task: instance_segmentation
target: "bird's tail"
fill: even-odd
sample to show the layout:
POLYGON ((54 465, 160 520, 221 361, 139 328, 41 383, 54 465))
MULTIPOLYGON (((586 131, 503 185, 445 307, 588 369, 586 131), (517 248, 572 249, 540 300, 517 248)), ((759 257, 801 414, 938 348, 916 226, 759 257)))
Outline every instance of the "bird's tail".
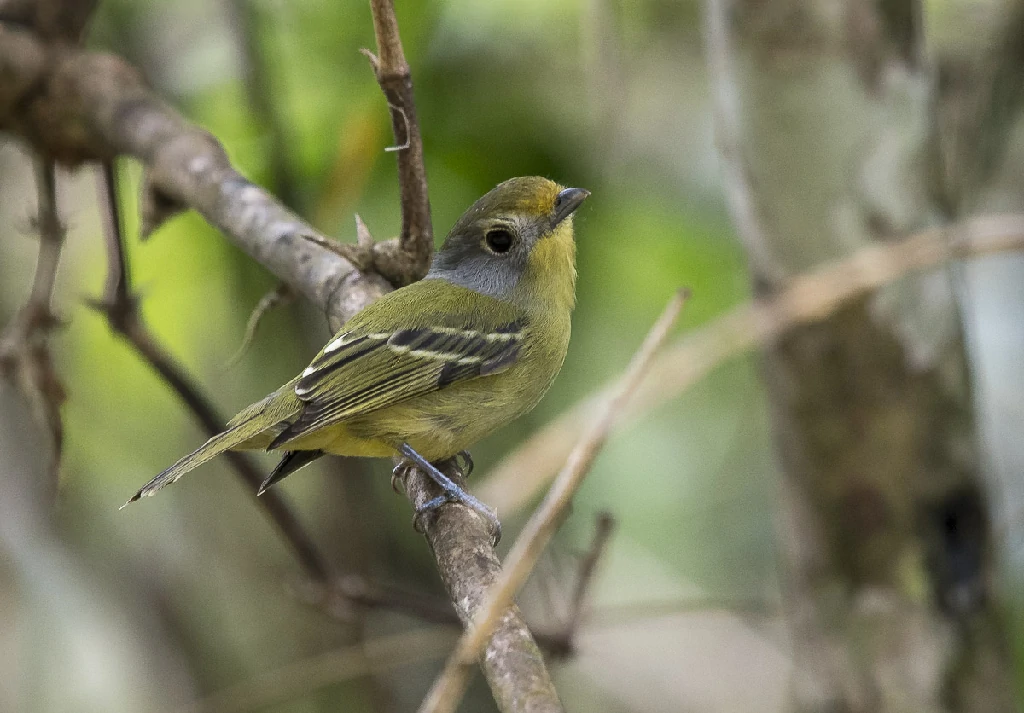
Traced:
POLYGON ((266 427, 257 416, 241 422, 233 422, 227 430, 211 438, 198 449, 182 458, 148 482, 125 503, 122 508, 144 497, 151 496, 165 486, 175 482, 185 474, 226 451, 244 444, 244 447, 253 447, 253 442, 266 427))

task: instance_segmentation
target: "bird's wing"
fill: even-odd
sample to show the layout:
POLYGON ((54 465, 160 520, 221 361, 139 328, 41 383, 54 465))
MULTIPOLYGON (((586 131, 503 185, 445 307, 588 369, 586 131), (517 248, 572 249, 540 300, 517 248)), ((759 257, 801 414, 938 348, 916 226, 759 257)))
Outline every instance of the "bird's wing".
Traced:
POLYGON ((422 282, 386 296, 359 315, 335 337, 294 383, 294 392, 303 405, 300 413, 269 447, 282 448, 290 441, 330 425, 422 395, 468 379, 499 373, 514 364, 521 351, 525 321, 503 303, 497 310, 488 310, 487 321, 478 313, 479 299, 491 299, 474 294, 469 301, 453 286, 439 296, 446 305, 420 301, 437 292, 436 288, 411 290, 422 282))

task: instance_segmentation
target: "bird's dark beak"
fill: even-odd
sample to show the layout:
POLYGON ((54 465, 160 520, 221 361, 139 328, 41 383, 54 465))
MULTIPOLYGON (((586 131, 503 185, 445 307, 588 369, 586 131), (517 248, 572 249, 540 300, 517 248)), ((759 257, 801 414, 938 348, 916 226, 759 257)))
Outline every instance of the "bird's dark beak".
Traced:
POLYGON ((590 194, 590 191, 580 188, 566 188, 558 193, 554 206, 554 212, 551 225, 556 226, 573 213, 590 194))

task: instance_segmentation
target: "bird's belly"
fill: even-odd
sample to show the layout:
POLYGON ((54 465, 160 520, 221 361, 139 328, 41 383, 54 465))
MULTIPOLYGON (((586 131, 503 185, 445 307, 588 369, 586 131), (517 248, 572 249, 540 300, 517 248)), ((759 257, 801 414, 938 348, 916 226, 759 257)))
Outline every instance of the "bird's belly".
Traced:
POLYGON ((366 437, 354 433, 347 423, 339 423, 313 432, 289 442, 286 447, 289 450, 321 450, 336 455, 359 457, 390 457, 397 454, 393 445, 378 438, 366 437))
POLYGON ((507 372, 454 385, 446 389, 409 400, 346 423, 349 432, 358 437, 371 437, 398 445, 405 442, 430 461, 438 461, 455 455, 534 407, 548 387, 552 376, 529 374, 536 378, 526 379, 513 368, 507 372))

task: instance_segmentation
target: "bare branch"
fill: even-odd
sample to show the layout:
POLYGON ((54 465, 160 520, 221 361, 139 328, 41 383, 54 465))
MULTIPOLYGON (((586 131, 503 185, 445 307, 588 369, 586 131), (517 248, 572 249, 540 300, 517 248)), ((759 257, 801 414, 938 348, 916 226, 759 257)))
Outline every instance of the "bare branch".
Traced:
MULTIPOLYGON (((576 641, 584 620, 592 585, 597 571, 597 566, 604 554, 616 525, 614 518, 608 511, 601 511, 596 517, 594 534, 590 545, 580 560, 579 567, 567 615, 562 625, 546 636, 546 641, 541 645, 552 655, 565 658, 575 653, 576 641)), ((542 640, 539 633, 538 641, 542 640)))
POLYGON ((571 649, 571 644, 577 634, 585 612, 588 596, 597 571, 597 566, 604 554, 616 526, 614 517, 608 512, 600 512, 596 518, 594 535, 590 547, 581 561, 578 575, 573 594, 569 616, 565 628, 565 640, 569 646, 567 652, 571 649))
POLYGON ((28 401, 34 418, 50 435, 53 448, 50 467, 53 491, 56 492, 63 441, 63 427, 60 410, 66 395, 53 363, 49 347, 49 335, 59 323, 52 311, 52 299, 65 230, 57 212, 55 164, 41 160, 36 166, 38 201, 38 216, 35 222, 40 244, 35 274, 29 298, 9 325, 0 334, 0 373, 17 384, 28 401))
POLYGON ((410 70, 404 54, 392 0, 371 0, 371 4, 378 55, 362 50, 370 61, 389 107, 395 141, 394 151, 397 156, 402 213, 402 229, 397 245, 384 243, 376 249, 375 264, 379 271, 397 285, 407 284, 425 276, 435 247, 421 136, 416 111, 410 70))
MULTIPOLYGON (((862 249, 848 258, 830 263, 794 278, 772 298, 742 304, 712 322, 683 336, 657 357, 641 387, 621 415, 615 427, 622 427, 670 400, 677 397, 722 363, 756 346, 768 344, 795 327, 824 319, 852 300, 907 275, 953 260, 1024 249, 1024 215, 981 216, 955 224, 929 229, 900 240, 885 241, 862 249)), ((474 491, 482 499, 505 513, 524 507, 555 475, 595 404, 606 398, 612 387, 607 385, 566 412, 527 441, 490 472, 491 476, 474 491)))
MULTIPOLYGON (((437 562, 440 575, 458 616, 464 625, 468 625, 482 604, 487 590, 498 580, 502 567, 493 548, 490 527, 478 513, 460 504, 450 503, 426 520, 424 533, 437 562)), ((527 624, 516 607, 507 608, 499 625, 495 628, 487 645, 487 655, 481 659, 481 666, 500 710, 506 712, 527 710, 524 704, 551 701, 555 703, 528 710, 542 712, 561 711, 555 690, 545 666, 542 654, 527 624)), ((409 468, 400 480, 414 508, 418 509, 441 492, 430 478, 417 469, 409 468)), ((451 469, 447 474, 463 486, 461 474, 451 469)))
POLYGON ((31 33, 0 24, 0 75, 6 79, 0 87, 0 128, 26 139, 40 154, 73 166, 88 160, 105 161, 122 154, 139 159, 146 169, 146 187, 158 197, 147 197, 143 205, 185 206, 195 209, 248 254, 327 313, 334 329, 391 287, 377 274, 356 272, 351 264, 301 238, 318 233, 273 197, 241 176, 231 165, 221 145, 212 135, 189 123, 145 86, 137 72, 121 59, 109 54, 85 52, 63 45, 46 45, 31 33))
MULTIPOLYGON (((573 496, 582 483, 601 448, 606 441, 619 412, 636 389, 658 350, 664 342, 677 319, 689 293, 681 290, 669 303, 653 327, 609 397, 574 447, 547 496, 529 520, 511 550, 499 578, 490 588, 442 673, 420 708, 420 713, 450 713, 454 711, 467 686, 469 668, 481 653, 492 632, 506 616, 515 595, 527 579, 541 553, 561 523, 573 496)), ((541 706, 537 700, 532 701, 529 711, 561 710, 560 702, 555 698, 541 706)))

